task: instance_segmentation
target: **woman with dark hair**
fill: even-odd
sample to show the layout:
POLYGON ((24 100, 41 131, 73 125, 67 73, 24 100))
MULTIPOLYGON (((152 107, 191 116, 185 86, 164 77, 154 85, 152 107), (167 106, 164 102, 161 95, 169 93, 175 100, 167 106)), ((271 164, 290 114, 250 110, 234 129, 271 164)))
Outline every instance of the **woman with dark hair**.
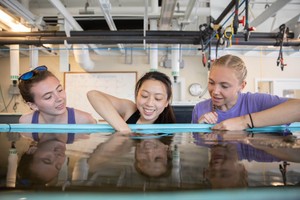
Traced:
POLYGON ((170 104, 172 97, 172 88, 170 78, 163 73, 155 71, 146 73, 136 84, 135 91, 135 103, 127 99, 121 99, 99 91, 93 90, 86 93, 91 104, 98 114, 112 126, 116 131, 125 132, 129 132, 131 131, 128 124, 138 124, 171 123, 175 123, 175 116, 172 108, 170 104))

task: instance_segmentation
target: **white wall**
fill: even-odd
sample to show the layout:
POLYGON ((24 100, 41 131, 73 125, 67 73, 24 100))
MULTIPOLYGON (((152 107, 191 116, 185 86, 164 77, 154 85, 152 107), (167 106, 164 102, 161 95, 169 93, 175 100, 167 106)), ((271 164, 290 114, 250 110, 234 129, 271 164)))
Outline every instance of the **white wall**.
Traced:
MULTIPOLYGON (((252 56, 248 56, 240 55, 235 52, 232 53, 239 56, 246 62, 248 69, 247 85, 244 92, 248 91, 253 92, 255 91, 255 78, 286 78, 284 79, 293 78, 291 79, 300 78, 300 68, 299 63, 300 59, 299 57, 285 56, 285 63, 288 64, 282 72, 279 66, 278 68, 276 65, 277 56, 264 55, 264 54, 252 56)), ((150 66, 147 56, 134 56, 131 64, 125 64, 125 56, 100 56, 93 55, 92 58, 95 63, 94 71, 138 71, 138 78, 150 70, 150 66)), ((201 100, 197 97, 192 97, 188 92, 188 86, 192 83, 196 82, 200 83, 203 87, 207 87, 207 74, 208 76, 207 67, 202 67, 201 56, 191 56, 189 57, 183 57, 185 65, 183 69, 180 70, 180 78, 185 80, 185 99, 184 103, 189 103, 193 104, 201 100)), ((1 75, 0 84, 6 104, 8 103, 12 96, 8 94, 8 88, 11 83, 10 79, 9 64, 9 58, 0 58, 0 73, 1 75)), ((59 71, 59 57, 55 56, 47 56, 43 57, 39 57, 39 65, 46 65, 60 80, 64 85, 64 74, 59 71)), ((20 73, 26 72, 29 68, 29 61, 28 57, 20 57, 20 73)), ((30 111, 27 106, 23 104, 22 99, 19 97, 15 99, 19 103, 16 110, 17 113, 21 113, 30 111)), ((70 68, 72 72, 84 71, 75 61, 73 57, 70 57, 70 68)), ((167 69, 159 66, 158 70, 165 73, 171 77, 171 69, 167 69)), ((8 108, 8 112, 15 112, 12 108, 14 101, 13 101, 8 108)), ((3 110, 3 103, 0 92, 0 109, 3 110)), ((209 96, 206 92, 204 98, 209 98, 209 96)))

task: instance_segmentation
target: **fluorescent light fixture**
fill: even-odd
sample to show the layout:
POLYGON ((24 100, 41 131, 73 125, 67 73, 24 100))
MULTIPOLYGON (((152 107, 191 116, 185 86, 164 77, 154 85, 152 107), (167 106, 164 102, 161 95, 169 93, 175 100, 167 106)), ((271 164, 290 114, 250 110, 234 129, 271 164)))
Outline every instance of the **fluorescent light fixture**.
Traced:
POLYGON ((0 8, 0 19, 1 23, 5 25, 11 29, 11 31, 20 32, 30 32, 30 28, 27 27, 22 24, 16 20, 11 16, 2 10, 0 8))
POLYGON ((1 2, 3 3, 1 4, 5 5, 5 7, 9 8, 12 12, 25 19, 25 21, 34 26, 36 25, 36 22, 35 15, 33 14, 17 0, 6 0, 1 2))

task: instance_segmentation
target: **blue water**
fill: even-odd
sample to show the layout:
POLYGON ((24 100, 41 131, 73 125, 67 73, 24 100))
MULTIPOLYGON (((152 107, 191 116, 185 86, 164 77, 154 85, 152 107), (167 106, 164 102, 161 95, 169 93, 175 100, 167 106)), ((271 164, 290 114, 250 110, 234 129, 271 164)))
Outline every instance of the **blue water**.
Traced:
POLYGON ((174 124, 158 125, 131 125, 131 129, 135 131, 129 135, 122 135, 116 132, 108 125, 101 124, 93 125, 50 125, 40 124, 36 125, 12 124, 0 124, 0 175, 1 199, 73 199, 171 199, 273 199, 299 199, 300 167, 300 144, 299 137, 300 130, 298 122, 288 127, 284 126, 265 127, 249 131, 217 132, 210 129, 211 125, 174 124), (30 170, 25 169, 25 164, 20 166, 20 159, 29 149, 37 147, 41 153, 35 155, 36 162, 34 172, 41 172, 40 176, 51 175, 51 180, 44 182, 35 182, 35 179, 27 175, 19 176, 19 172, 13 171, 18 167, 28 174, 30 170), (52 137, 56 132, 59 138, 67 137, 66 132, 75 132, 75 141, 70 144, 49 140, 53 143, 33 142, 30 134, 25 134, 34 131, 40 132, 39 137, 45 140, 52 137), (52 177, 52 168, 47 167, 58 160, 62 163, 52 177), (46 155, 46 159, 37 155, 46 155), (8 176, 12 184, 8 185, 8 176), (40 162, 48 165, 37 165, 40 162))

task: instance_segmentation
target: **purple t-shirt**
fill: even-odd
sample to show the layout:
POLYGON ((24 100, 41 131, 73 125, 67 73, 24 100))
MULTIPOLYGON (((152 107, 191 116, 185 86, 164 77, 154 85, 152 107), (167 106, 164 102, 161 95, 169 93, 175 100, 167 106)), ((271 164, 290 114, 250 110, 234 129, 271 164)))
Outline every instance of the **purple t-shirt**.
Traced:
MULTIPOLYGON (((226 111, 216 110, 218 117, 217 123, 227 119, 242 116, 251 113, 262 111, 275 106, 284 102, 288 100, 288 98, 284 98, 273 95, 262 93, 252 93, 248 92, 246 93, 241 93, 239 94, 237 102, 233 107, 226 111)), ((211 98, 207 100, 203 101, 196 104, 193 110, 192 117, 192 123, 198 123, 198 119, 204 114, 210 112, 212 112, 212 103, 211 98)))

